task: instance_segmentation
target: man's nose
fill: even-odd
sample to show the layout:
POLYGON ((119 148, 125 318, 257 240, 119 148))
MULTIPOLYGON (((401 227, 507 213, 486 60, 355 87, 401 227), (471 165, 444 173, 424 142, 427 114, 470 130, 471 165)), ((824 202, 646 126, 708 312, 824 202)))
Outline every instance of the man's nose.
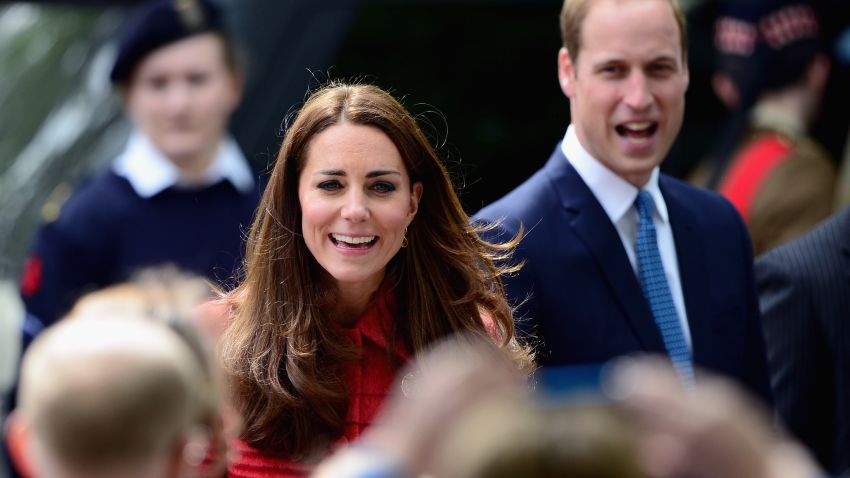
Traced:
POLYGON ((649 79, 642 73, 634 73, 628 80, 626 86, 626 90, 624 98, 626 105, 635 110, 643 110, 648 108, 652 105, 653 97, 650 90, 649 79))
POLYGON ((187 85, 174 82, 176 83, 171 85, 166 96, 168 110, 174 113, 178 113, 184 111, 189 106, 191 99, 191 95, 192 93, 187 85))

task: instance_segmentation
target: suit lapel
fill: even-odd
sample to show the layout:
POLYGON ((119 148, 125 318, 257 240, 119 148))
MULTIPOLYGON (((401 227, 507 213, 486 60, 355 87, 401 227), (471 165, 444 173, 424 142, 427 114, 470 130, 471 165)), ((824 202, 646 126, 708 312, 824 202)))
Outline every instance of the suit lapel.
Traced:
POLYGON ((588 187, 560 151, 559 146, 549 165, 552 183, 569 218, 568 225, 569 230, 563 230, 562 234, 576 234, 593 257, 601 270, 612 295, 618 303, 628 323, 644 350, 659 352, 665 351, 662 339, 615 227, 588 187))
POLYGON ((710 313, 711 309, 708 297, 708 272, 703 241, 696 223, 699 214, 687 207, 687 201, 677 196, 667 183, 667 179, 661 176, 660 186, 668 211, 669 219, 673 235, 688 324, 691 335, 694 362, 705 364, 707 356, 711 355, 713 349, 710 344, 714 335, 710 313))

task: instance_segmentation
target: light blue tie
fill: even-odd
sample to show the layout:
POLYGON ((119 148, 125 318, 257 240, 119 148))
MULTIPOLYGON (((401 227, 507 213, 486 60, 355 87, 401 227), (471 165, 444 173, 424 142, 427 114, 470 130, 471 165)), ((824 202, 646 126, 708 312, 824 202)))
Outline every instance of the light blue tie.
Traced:
POLYGON ((662 263, 657 241, 656 229, 651 215, 654 204, 652 197, 648 191, 640 189, 635 204, 639 215, 637 239, 635 249, 641 286, 661 334, 666 349, 678 374, 687 388, 694 385, 694 375, 690 351, 687 346, 662 263))

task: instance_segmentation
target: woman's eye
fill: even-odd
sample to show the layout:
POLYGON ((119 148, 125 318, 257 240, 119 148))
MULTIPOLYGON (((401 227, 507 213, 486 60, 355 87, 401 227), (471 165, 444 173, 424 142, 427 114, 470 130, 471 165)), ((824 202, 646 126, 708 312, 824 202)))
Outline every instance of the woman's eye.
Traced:
POLYGON ((342 188, 342 186, 339 181, 335 180, 328 180, 322 182, 318 184, 318 188, 323 190, 330 191, 334 191, 338 190, 342 188))
POLYGON ((376 182, 372 187, 372 189, 379 193, 388 193, 396 190, 396 186, 391 183, 387 182, 376 182))

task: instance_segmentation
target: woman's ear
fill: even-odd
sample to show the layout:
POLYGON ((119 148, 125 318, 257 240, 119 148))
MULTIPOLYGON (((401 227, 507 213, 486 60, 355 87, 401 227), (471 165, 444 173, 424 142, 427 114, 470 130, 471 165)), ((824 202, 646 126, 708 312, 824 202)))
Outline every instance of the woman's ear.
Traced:
POLYGON ((409 216, 412 218, 417 213, 418 209, 419 203, 421 199, 423 191, 423 186, 421 182, 417 182, 412 185, 411 191, 411 195, 409 216))

